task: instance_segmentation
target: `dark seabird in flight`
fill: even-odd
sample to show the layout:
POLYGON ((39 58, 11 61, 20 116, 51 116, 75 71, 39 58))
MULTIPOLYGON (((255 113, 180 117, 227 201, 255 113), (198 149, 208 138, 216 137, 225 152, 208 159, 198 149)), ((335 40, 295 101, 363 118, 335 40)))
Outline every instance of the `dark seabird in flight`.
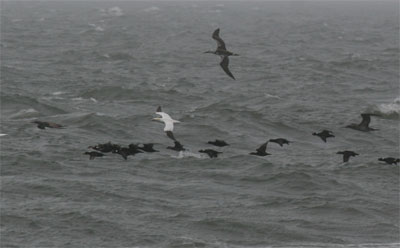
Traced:
POLYGON ((276 139, 270 139, 269 142, 273 142, 279 144, 282 148, 283 144, 285 144, 289 145, 289 143, 291 142, 283 138, 278 138, 276 139))
POLYGON ((342 154, 343 156, 343 162, 348 162, 350 157, 353 156, 355 156, 360 155, 352 151, 340 151, 336 153, 338 154, 342 154))
POLYGON ((130 149, 126 147, 119 147, 121 148, 112 151, 112 152, 120 155, 126 160, 128 159, 126 158, 130 155, 132 155, 130 149))
POLYGON ((153 148, 154 144, 152 143, 148 143, 146 144, 142 144, 142 146, 138 146, 137 148, 143 151, 148 152, 160 152, 158 151, 153 148))
POLYGON ((95 146, 91 146, 87 147, 104 153, 106 153, 111 152, 115 150, 117 150, 121 148, 120 145, 114 144, 111 143, 111 142, 107 142, 109 143, 99 144, 95 146))
POLYGON ((162 112, 161 106, 159 106, 156 111, 156 115, 157 114, 161 116, 161 118, 153 118, 154 121, 157 121, 164 122, 165 125, 164 130, 168 137, 175 141, 177 141, 176 140, 173 134, 174 123, 178 123, 181 121, 174 120, 166 113, 162 112))
POLYGON ((104 156, 104 154, 94 151, 90 151, 92 152, 86 152, 83 154, 91 156, 88 158, 91 160, 92 160, 96 157, 100 157, 104 156))
POLYGON ((377 160, 385 162, 388 164, 393 164, 397 165, 397 163, 400 163, 400 159, 398 159, 391 157, 388 157, 384 158, 380 158, 377 160))
POLYGON ((225 142, 226 141, 216 139, 215 141, 208 141, 208 144, 210 144, 220 147, 228 146, 230 145, 225 142))
POLYGON ((267 142, 263 144, 257 149, 255 150, 258 152, 251 152, 250 155, 265 156, 270 155, 270 154, 266 152, 268 141, 267 142))
POLYGON ((200 153, 205 153, 211 158, 216 158, 219 156, 217 155, 223 152, 219 152, 212 149, 206 149, 204 150, 199 150, 200 153))
POLYGON ((138 153, 143 153, 143 152, 139 147, 138 145, 134 144, 129 144, 128 148, 129 154, 130 155, 134 155, 138 153))
POLYGON ((181 142, 175 141, 174 140, 174 145, 175 143, 174 147, 168 146, 167 149, 169 149, 177 151, 185 151, 185 147, 184 149, 182 144, 179 143, 181 142))
POLYGON ((63 126, 59 124, 51 122, 47 122, 35 120, 35 121, 31 122, 37 124, 37 127, 40 129, 45 129, 46 127, 49 128, 63 128, 63 126))
POLYGON ((235 79, 235 78, 228 68, 229 64, 229 56, 240 56, 237 54, 235 54, 227 50, 224 41, 219 37, 219 33, 220 29, 218 28, 213 32, 212 37, 217 43, 217 49, 214 51, 207 51, 204 53, 211 53, 217 55, 218 55, 222 58, 221 59, 220 65, 221 67, 227 75, 233 79, 235 79))
POLYGON ((362 120, 360 124, 351 124, 345 127, 350 128, 357 130, 365 132, 379 130, 377 129, 371 128, 370 129, 369 124, 371 120, 370 116, 379 116, 375 114, 371 114, 363 113, 362 115, 361 113, 362 120))
POLYGON ((322 132, 317 133, 313 132, 315 133, 311 133, 313 134, 311 135, 318 136, 326 143, 327 142, 327 138, 331 137, 335 137, 331 131, 327 130, 323 130, 322 132))

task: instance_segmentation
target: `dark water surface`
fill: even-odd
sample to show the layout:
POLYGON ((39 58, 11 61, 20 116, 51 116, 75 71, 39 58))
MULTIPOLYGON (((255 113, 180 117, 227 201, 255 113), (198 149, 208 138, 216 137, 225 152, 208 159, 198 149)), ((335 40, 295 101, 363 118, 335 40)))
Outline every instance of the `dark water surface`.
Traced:
POLYGON ((285 247, 358 246, 362 247, 397 246, 399 242, 399 166, 387 165, 376 160, 380 157, 399 156, 399 2, 220 2, 75 2, 1 2, 1 130, 6 136, 1 137, 1 247, 285 247), (131 143, 154 142, 158 153, 139 154, 124 160, 114 153, 91 161, 83 153, 88 146, 110 141, 125 145, 131 143), (219 57, 202 53, 217 46, 210 34, 219 27, 228 49, 241 55, 230 59, 230 68, 237 80, 230 79, 219 67, 219 57), (181 123, 175 125, 174 135, 189 151, 179 153, 165 148, 173 144, 162 131, 164 125, 150 121, 158 105, 181 123), (344 128, 347 124, 360 122, 362 112, 381 114, 372 118, 371 125, 380 131, 366 133, 344 128), (294 141, 288 146, 269 145, 267 158, 247 155, 268 139, 282 137, 294 141), (205 143, 216 138, 226 140, 231 146, 215 149, 224 152, 216 159, 210 159, 197 150, 213 147, 205 143), (66 129, 39 129, 30 122, 37 119, 64 124, 66 129), (332 130, 336 136, 325 143, 310 133, 325 129, 332 130), (360 154, 344 165, 336 151, 353 150, 360 154))

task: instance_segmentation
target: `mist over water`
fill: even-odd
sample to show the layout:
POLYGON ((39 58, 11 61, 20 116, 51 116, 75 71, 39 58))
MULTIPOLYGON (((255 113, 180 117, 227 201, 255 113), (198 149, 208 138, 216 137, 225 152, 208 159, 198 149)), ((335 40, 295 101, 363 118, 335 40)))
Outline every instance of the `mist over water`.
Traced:
POLYGON ((394 2, 168 2, 1 2, 1 135, 1 175, 1 247, 283 247, 358 246, 362 247, 397 246, 399 242, 399 167, 378 162, 379 157, 399 157, 399 128, 400 110, 399 77, 399 2, 394 2), (123 145, 152 142, 159 152, 138 154, 125 160, 114 153, 90 161, 84 154, 88 146, 109 141, 123 145), (216 45, 210 34, 218 27, 228 50, 241 55, 230 58, 229 68, 237 80, 230 79, 219 66, 220 57, 202 52, 215 49, 216 45), (174 144, 163 132, 163 124, 153 122, 157 105, 181 123, 175 124, 174 135, 188 151, 179 153, 165 148, 174 144), (270 156, 260 157, 248 155, 269 139, 280 137, 293 141, 289 146, 267 145, 270 156), (370 126, 380 130, 368 133, 343 128, 350 123, 359 123, 364 112, 374 113, 370 126), (64 124, 67 128, 40 130, 30 122, 36 119, 64 124), (329 129, 336 135, 325 143, 311 133, 329 129), (344 164, 337 151, 352 150, 360 154, 344 164), (197 151, 208 148, 223 152, 217 159, 211 159, 197 151), (210 146, 206 141, 224 139, 230 146, 221 148, 210 146))

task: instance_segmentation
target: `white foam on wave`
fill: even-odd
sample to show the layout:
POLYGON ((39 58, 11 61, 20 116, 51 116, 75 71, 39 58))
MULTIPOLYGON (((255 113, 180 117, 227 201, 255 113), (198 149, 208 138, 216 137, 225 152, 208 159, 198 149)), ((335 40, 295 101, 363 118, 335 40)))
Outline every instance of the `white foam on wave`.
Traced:
POLYGON ((67 92, 59 91, 55 91, 57 92, 53 92, 52 95, 61 95, 66 93, 67 92))
POLYGON ((8 135, 6 134, 0 133, 0 137, 8 135))
POLYGON ((23 109, 14 114, 11 115, 10 118, 24 118, 37 116, 39 112, 36 110, 32 108, 28 108, 30 109, 23 109))
POLYGON ((399 96, 390 103, 386 104, 380 104, 376 106, 377 110, 377 114, 381 114, 387 116, 399 117, 400 115, 400 96, 399 96))
POLYGON ((180 151, 178 155, 179 156, 172 156, 172 157, 181 159, 187 157, 189 157, 202 158, 201 154, 191 153, 193 152, 187 151, 180 151))
POLYGON ((111 16, 120 16, 124 15, 121 9, 122 8, 120 8, 117 6, 113 7, 112 7, 108 9, 107 10, 107 14, 111 16))

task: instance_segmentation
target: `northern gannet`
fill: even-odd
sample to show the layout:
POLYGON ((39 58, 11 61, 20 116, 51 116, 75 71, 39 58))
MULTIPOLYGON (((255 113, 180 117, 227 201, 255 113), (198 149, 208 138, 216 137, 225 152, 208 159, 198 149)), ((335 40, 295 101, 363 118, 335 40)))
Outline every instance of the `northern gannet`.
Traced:
POLYGON ((156 121, 164 122, 165 124, 164 130, 168 137, 175 141, 177 141, 174 136, 173 133, 174 123, 179 123, 180 121, 175 120, 170 117, 171 116, 164 112, 162 112, 161 106, 159 106, 156 111, 156 115, 157 114, 161 116, 161 118, 154 118, 151 120, 156 121))

